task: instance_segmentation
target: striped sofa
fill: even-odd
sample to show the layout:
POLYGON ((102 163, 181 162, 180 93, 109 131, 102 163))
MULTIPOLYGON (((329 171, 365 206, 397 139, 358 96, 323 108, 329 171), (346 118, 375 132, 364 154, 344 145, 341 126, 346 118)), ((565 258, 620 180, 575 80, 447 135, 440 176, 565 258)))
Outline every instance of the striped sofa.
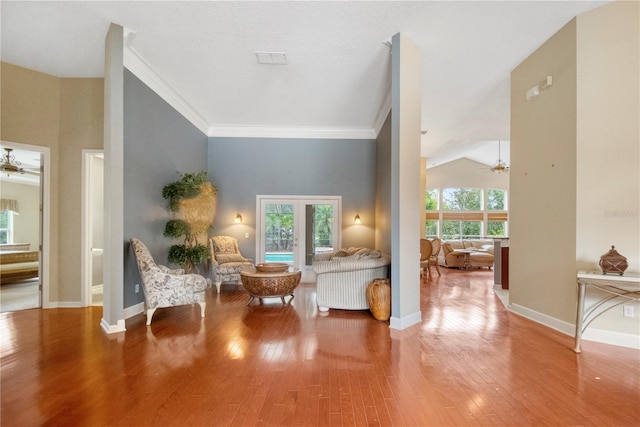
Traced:
POLYGON ((366 298, 366 287, 375 278, 388 278, 389 266, 391 261, 390 256, 379 251, 363 248, 349 248, 333 253, 318 254, 314 258, 313 270, 316 275, 317 296, 317 303, 319 310, 325 312, 330 309, 363 310, 369 309, 366 298), (343 255, 345 251, 348 255, 343 255))

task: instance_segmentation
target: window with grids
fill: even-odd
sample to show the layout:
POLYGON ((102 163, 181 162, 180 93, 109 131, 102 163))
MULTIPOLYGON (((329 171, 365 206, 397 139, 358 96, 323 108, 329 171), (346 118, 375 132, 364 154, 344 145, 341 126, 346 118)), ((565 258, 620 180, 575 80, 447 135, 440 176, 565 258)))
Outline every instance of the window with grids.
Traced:
POLYGON ((8 210, 0 213, 0 244, 13 243, 13 212, 8 210))
POLYGON ((508 224, 507 199, 507 191, 502 189, 462 188, 447 188, 441 189, 431 188, 426 191, 425 200, 426 215, 425 221, 426 238, 440 237, 446 240, 470 239, 488 237, 506 237, 508 224))

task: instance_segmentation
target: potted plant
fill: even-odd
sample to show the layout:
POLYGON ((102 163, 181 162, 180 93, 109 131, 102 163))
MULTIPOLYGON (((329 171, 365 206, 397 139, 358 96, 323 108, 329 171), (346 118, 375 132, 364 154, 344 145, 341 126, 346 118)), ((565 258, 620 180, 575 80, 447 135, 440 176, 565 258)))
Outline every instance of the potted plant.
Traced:
POLYGON ((180 174, 180 179, 165 186, 162 191, 163 198, 168 200, 169 208, 174 218, 167 222, 164 232, 164 236, 177 239, 184 238, 183 244, 173 244, 169 250, 168 260, 179 265, 188 273, 192 272, 200 264, 209 259, 210 255, 207 246, 198 242, 198 238, 202 236, 206 239, 208 231, 212 224, 215 213, 215 197, 217 190, 208 180, 206 170, 196 173, 180 174))

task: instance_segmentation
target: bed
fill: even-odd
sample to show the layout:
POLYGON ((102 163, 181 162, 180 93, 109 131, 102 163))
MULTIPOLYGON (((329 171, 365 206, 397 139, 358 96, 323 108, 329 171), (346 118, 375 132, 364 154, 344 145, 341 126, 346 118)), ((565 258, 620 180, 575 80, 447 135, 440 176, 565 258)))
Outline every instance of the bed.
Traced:
POLYGON ((21 281, 39 277, 39 252, 29 250, 29 244, 12 244, 8 245, 0 245, 0 285, 15 283, 21 281))

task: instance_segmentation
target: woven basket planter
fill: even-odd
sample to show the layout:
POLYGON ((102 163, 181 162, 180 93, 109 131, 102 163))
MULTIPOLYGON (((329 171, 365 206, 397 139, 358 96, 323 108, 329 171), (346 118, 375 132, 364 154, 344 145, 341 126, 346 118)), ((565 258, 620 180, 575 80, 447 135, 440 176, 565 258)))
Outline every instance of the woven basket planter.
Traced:
POLYGON ((366 295, 368 304, 374 318, 383 321, 389 320, 390 316, 391 298, 391 292, 390 281, 387 279, 375 279, 367 285, 366 295))

